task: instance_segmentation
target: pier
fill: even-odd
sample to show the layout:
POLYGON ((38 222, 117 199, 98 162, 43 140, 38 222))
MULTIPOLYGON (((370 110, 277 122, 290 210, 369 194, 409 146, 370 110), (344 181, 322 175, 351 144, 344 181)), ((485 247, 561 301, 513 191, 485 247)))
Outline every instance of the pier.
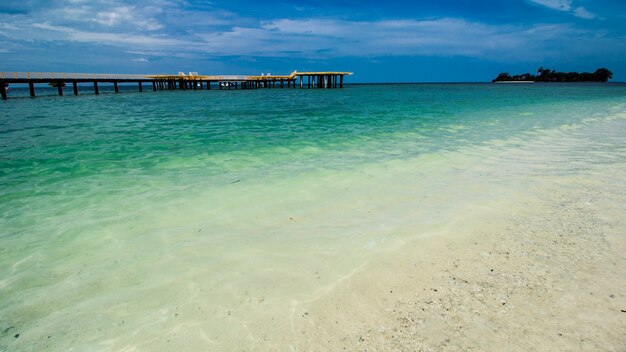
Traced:
POLYGON ((353 74, 349 72, 330 71, 326 72, 301 72, 295 71, 288 75, 276 75, 264 74, 257 76, 235 75, 200 75, 194 72, 187 74, 181 72, 177 75, 123 74, 92 74, 70 73, 32 72, 0 72, 0 94, 2 99, 7 99, 10 84, 27 84, 31 98, 36 96, 36 84, 46 84, 57 88, 58 96, 63 96, 65 90, 71 85, 73 95, 79 95, 79 83, 86 83, 93 84, 93 92, 98 96, 100 83, 113 83, 114 93, 119 93, 118 83, 132 83, 137 84, 137 91, 142 92, 145 85, 154 91, 173 90, 190 90, 217 89, 224 90, 253 89, 296 88, 304 89, 319 88, 344 88, 344 77, 353 74))

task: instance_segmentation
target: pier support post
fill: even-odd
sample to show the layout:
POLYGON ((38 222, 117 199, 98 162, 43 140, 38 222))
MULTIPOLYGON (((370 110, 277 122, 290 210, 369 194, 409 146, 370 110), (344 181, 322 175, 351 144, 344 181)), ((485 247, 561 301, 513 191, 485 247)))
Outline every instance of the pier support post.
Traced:
POLYGON ((77 81, 73 81, 72 83, 73 87, 73 92, 76 97, 78 94, 78 90, 77 81))
POLYGON ((58 94, 59 96, 63 96, 63 82, 59 82, 61 81, 57 82, 57 86, 58 94))
POLYGON ((155 91, 156 93, 157 87, 156 89, 156 84, 153 80, 152 84, 153 86, 153 91, 155 91))
POLYGON ((116 81, 114 81, 114 89, 115 93, 119 93, 118 84, 118 82, 116 81))
POLYGON ((138 83, 139 92, 143 92, 142 82, 141 81, 139 82, 138 83))
POLYGON ((343 88, 344 86, 344 77, 342 74, 340 77, 340 88, 343 88))
POLYGON ((28 83, 29 85, 29 89, 30 95, 31 97, 35 97, 35 93, 34 84, 32 81, 28 83))
POLYGON ((94 89, 95 95, 99 95, 98 82, 96 81, 94 81, 94 89))
POLYGON ((6 87, 6 83, 4 81, 0 81, 0 94, 2 99, 5 100, 7 99, 6 87))

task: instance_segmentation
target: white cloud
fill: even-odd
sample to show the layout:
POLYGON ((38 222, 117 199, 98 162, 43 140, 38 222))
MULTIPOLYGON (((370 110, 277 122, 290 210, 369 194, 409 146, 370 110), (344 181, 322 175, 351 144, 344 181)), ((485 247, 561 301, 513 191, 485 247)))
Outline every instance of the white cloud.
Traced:
POLYGON ((564 34, 574 35, 576 31, 565 25, 537 25, 526 27, 499 25, 491 25, 451 18, 430 20, 406 20, 354 21, 319 19, 280 19, 264 22, 257 28, 236 27, 224 32, 210 32, 196 34, 201 40, 200 48, 221 55, 290 56, 294 53, 311 58, 349 56, 424 55, 430 56, 515 57, 530 55, 538 50, 542 41, 564 34))
POLYGON ((3 29, 14 30, 18 30, 19 28, 19 27, 9 23, 4 23, 0 22, 0 28, 3 29))
POLYGON ((579 7, 575 9, 574 14, 576 16, 582 18, 589 19, 593 19, 597 17, 595 14, 587 10, 583 7, 579 7))
POLYGON ((143 58, 136 58, 131 60, 131 61, 136 62, 149 62, 149 60, 145 58, 141 57, 143 58))
POLYGON ((582 7, 583 6, 575 7, 574 8, 572 0, 528 0, 533 3, 547 7, 551 9, 569 13, 575 16, 586 19, 592 19, 597 17, 595 14, 582 7))
MULTIPOLYGON (((117 47, 132 60, 142 62, 160 57, 189 57, 200 58, 228 56, 267 57, 292 57, 318 59, 339 57, 416 56, 458 56, 519 61, 550 57, 566 57, 573 52, 580 52, 603 45, 624 50, 624 45, 617 40, 606 40, 601 33, 578 29, 572 25, 560 24, 491 24, 457 18, 417 19, 395 19, 362 21, 315 18, 279 18, 260 22, 255 20, 238 18, 235 14, 218 10, 202 11, 188 10, 167 0, 154 0, 151 6, 139 9, 132 0, 125 0, 126 5, 119 0, 76 1, 72 6, 59 7, 24 18, 16 18, 0 15, 0 39, 26 47, 35 47, 43 42, 81 43, 81 45, 105 45, 117 47)), ((575 7, 572 0, 528 0, 540 5, 589 19, 593 14, 581 7, 575 7)))
POLYGON ((163 8, 167 8, 171 3, 168 1, 153 1, 150 6, 135 6, 131 0, 93 0, 89 1, 75 0, 60 6, 50 6, 43 5, 39 8, 35 8, 28 14, 32 21, 51 21, 55 24, 77 27, 82 27, 86 25, 92 27, 101 27, 127 31, 132 30, 141 30, 156 31, 164 28, 164 24, 159 21, 159 17, 163 14, 163 8))
POLYGON ((122 7, 119 7, 98 12, 93 20, 98 23, 108 26, 114 26, 124 21, 130 21, 134 19, 134 17, 131 13, 131 8, 126 6, 122 7))
POLYGON ((552 9, 561 11, 568 12, 572 9, 572 1, 570 0, 529 0, 532 2, 552 9))
POLYGON ((114 7, 103 11, 98 12, 92 20, 93 21, 102 25, 110 27, 118 26, 118 25, 126 23, 132 23, 140 29, 151 30, 158 30, 163 28, 163 25, 158 22, 155 18, 146 18, 141 14, 146 12, 146 9, 142 9, 142 11, 138 11, 135 7, 127 6, 122 6, 118 7, 114 7))
POLYGON ((598 43, 597 35, 567 25, 549 24, 539 24, 526 26, 492 25, 452 18, 423 20, 408 20, 356 21, 321 19, 279 19, 264 22, 254 27, 233 27, 229 29, 208 31, 176 37, 152 33, 133 34, 110 31, 84 30, 42 22, 19 27, 18 31, 5 30, 5 36, 9 39, 31 42, 40 41, 61 41, 116 46, 131 54, 144 58, 185 54, 189 56, 244 56, 283 57, 324 58, 358 56, 362 57, 419 55, 424 56, 460 56, 482 58, 497 58, 501 60, 523 60, 539 56, 544 57, 564 55, 563 51, 553 48, 562 48, 570 43, 579 46, 590 37, 598 43), (558 42, 558 46, 548 44, 558 42))
POLYGON ((30 27, 36 29, 40 29, 44 31, 31 33, 30 38, 24 38, 27 40, 68 41, 105 44, 125 47, 131 45, 135 45, 149 47, 167 47, 187 45, 191 43, 163 36, 151 35, 144 35, 104 32, 85 31, 76 29, 69 27, 52 25, 48 23, 33 23, 30 27))

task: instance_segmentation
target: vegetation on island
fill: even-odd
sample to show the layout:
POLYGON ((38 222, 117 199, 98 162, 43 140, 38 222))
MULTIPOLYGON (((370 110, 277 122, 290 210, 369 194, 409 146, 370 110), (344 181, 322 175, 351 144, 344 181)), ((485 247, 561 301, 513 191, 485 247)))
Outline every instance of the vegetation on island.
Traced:
POLYGON ((605 68, 598 68, 594 73, 584 72, 580 73, 576 72, 557 72, 554 70, 546 69, 539 67, 535 76, 529 73, 511 76, 507 73, 501 73, 491 82, 516 81, 547 82, 606 82, 612 78, 612 72, 605 68))

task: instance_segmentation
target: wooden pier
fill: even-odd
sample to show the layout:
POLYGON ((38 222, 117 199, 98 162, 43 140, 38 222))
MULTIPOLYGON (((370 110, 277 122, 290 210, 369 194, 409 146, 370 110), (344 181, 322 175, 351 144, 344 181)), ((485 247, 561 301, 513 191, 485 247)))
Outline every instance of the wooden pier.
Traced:
POLYGON ((64 95, 64 88, 71 83, 73 95, 79 95, 78 83, 92 83, 94 94, 99 95, 99 83, 112 83, 115 94, 119 92, 119 83, 135 83, 139 92, 143 92, 143 84, 151 86, 153 91, 168 90, 191 90, 216 89, 225 90, 275 88, 344 88, 344 77, 353 74, 349 72, 299 72, 295 71, 288 75, 263 75, 258 76, 230 75, 215 76, 199 75, 195 73, 185 74, 181 72, 177 75, 144 75, 122 74, 93 74, 26 72, 0 72, 0 94, 2 99, 7 99, 7 88, 12 84, 28 84, 31 98, 36 96, 35 84, 46 84, 56 88, 59 96, 64 95))

